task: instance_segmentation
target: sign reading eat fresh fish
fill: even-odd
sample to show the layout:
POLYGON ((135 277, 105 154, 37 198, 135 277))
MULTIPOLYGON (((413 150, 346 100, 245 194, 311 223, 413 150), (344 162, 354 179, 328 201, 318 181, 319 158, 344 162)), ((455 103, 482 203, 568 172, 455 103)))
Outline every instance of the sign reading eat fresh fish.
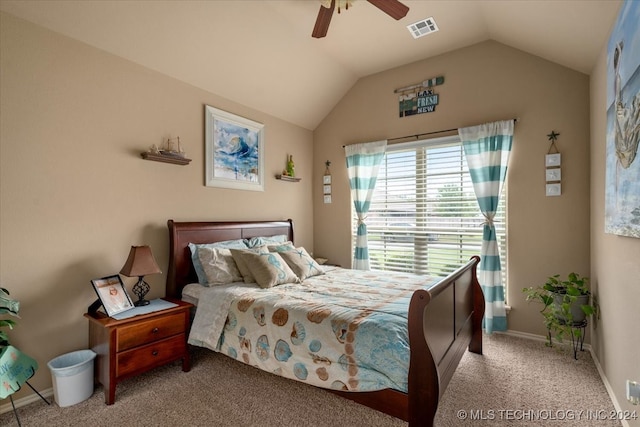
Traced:
POLYGON ((394 93, 399 93, 399 117, 405 117, 425 113, 429 113, 434 111, 439 102, 439 95, 434 91, 433 87, 444 83, 444 77, 440 76, 426 80, 421 83, 394 90, 394 93))

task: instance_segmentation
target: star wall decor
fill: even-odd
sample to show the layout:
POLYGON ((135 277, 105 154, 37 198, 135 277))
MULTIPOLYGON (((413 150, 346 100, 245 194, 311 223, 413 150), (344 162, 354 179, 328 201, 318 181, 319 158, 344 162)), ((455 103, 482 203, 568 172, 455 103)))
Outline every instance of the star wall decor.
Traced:
POLYGON ((551 133, 546 136, 548 136, 548 140, 555 142, 560 134, 552 130, 552 132, 551 133))

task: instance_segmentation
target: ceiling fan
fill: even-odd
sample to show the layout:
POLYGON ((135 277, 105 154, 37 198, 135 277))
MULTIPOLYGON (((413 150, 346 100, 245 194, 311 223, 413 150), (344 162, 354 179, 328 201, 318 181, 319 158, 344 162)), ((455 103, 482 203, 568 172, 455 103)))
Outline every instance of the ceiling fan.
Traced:
MULTIPOLYGON (((321 0, 322 4, 319 11, 312 34, 312 37, 317 38, 321 38, 326 36, 336 4, 338 4, 338 14, 343 6, 346 11, 352 2, 352 0, 321 0)), ((409 7, 408 7, 397 0, 366 0, 396 20, 403 18, 409 12, 409 7)))

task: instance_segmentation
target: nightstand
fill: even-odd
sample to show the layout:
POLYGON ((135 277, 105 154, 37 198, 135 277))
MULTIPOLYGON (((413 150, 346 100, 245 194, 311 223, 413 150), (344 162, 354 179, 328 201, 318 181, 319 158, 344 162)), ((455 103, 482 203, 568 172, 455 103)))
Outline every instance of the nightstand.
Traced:
POLYGON ((89 346, 97 355, 96 359, 95 380, 104 386, 105 402, 108 406, 114 403, 116 386, 120 381, 177 360, 182 360, 182 370, 187 373, 190 369, 190 361, 187 344, 191 309, 193 305, 183 301, 166 299, 177 306, 154 312, 120 320, 113 319, 102 313, 88 313, 84 315, 89 321, 89 346))

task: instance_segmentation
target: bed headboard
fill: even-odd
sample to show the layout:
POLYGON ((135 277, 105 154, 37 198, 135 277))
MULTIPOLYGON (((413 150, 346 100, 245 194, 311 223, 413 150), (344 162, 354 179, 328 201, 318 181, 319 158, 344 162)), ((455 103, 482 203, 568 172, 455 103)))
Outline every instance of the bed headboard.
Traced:
POLYGON ((168 219, 168 225, 170 241, 169 246, 170 253, 166 286, 166 297, 180 299, 183 287, 190 283, 197 283, 198 279, 192 264, 189 243, 200 244, 211 243, 228 240, 243 239, 255 237, 268 237, 282 234, 287 235, 290 241, 294 241, 293 221, 290 219, 283 221, 220 222, 176 222, 168 219))

